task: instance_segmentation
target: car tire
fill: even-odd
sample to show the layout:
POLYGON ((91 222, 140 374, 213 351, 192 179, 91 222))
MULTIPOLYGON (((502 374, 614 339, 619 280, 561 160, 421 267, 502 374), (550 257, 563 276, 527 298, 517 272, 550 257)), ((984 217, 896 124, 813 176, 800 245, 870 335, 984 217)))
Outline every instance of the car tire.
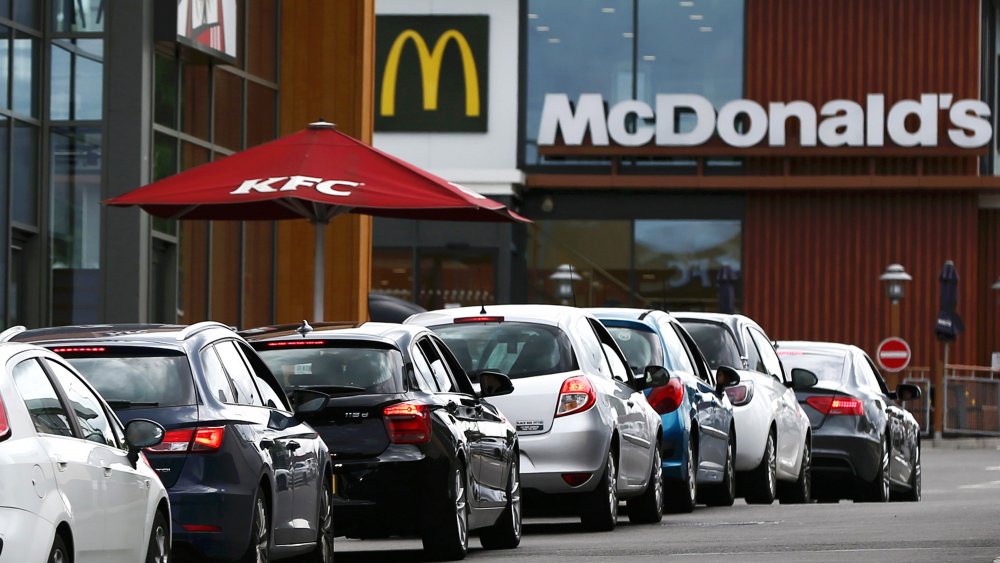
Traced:
POLYGON ((663 510, 663 488, 660 445, 658 441, 654 446, 650 474, 647 486, 643 493, 639 496, 628 500, 627 504, 628 514, 630 522, 640 524, 652 524, 662 522, 663 510))
POLYGON ((162 511, 156 511, 151 529, 145 561, 147 563, 168 563, 171 558, 171 535, 167 519, 162 511))
POLYGON ((494 525, 481 531, 480 536, 480 543, 484 549, 513 549, 519 545, 522 533, 522 520, 519 463, 516 457, 511 466, 511 472, 506 493, 507 497, 507 504, 504 510, 494 525))
POLYGON ((745 499, 748 504, 761 504, 768 505, 774 502, 777 492, 776 465, 776 438, 774 432, 769 432, 760 464, 748 474, 745 499))
POLYGON ((890 501, 890 472, 889 468, 890 458, 890 446, 888 439, 884 439, 881 446, 880 460, 876 472, 874 479, 870 482, 865 484, 862 499, 863 502, 873 502, 880 503, 890 501))
POLYGON ((687 442, 686 464, 685 477, 681 479, 669 479, 664 482, 665 511, 671 513, 691 513, 695 508, 697 496, 697 474, 696 451, 693 446, 693 439, 689 438, 687 442))
POLYGON ((460 459, 452 468, 447 478, 448 495, 442 495, 440 500, 428 521, 422 539, 424 549, 427 555, 436 560, 460 560, 465 558, 468 550, 468 531, 469 515, 467 475, 464 463, 460 459))
POLYGON ((53 544, 46 562, 50 563, 69 563, 72 559, 72 555, 61 535, 57 533, 54 538, 53 544))
POLYGON ((798 478, 793 483, 779 483, 779 501, 783 504, 796 504, 809 503, 811 499, 811 486, 812 482, 811 473, 811 445, 807 439, 803 451, 798 478))
POLYGON ((705 495, 705 501, 708 506, 728 507, 734 504, 736 495, 735 484, 735 439, 732 433, 730 433, 727 448, 727 454, 723 472, 723 479, 721 483, 712 486, 705 495))
POLYGON ((910 477, 908 490, 893 494, 893 500, 897 500, 907 502, 920 502, 922 494, 921 455, 920 445, 918 441, 914 454, 913 468, 910 477))
POLYGON ((618 503, 617 480, 617 471, 614 456, 614 452, 609 450, 604 470, 597 488, 586 495, 582 501, 581 522, 586 529, 593 531, 610 531, 614 529, 617 523, 618 503))
POLYGON ((270 530, 269 507, 263 489, 259 488, 255 494, 251 524, 250 544, 240 561, 244 563, 265 563, 270 560, 270 530))
POLYGON ((332 563, 334 559, 334 530, 332 504, 332 496, 331 475, 324 474, 320 504, 317 541, 315 549, 311 552, 296 559, 302 563, 332 563))

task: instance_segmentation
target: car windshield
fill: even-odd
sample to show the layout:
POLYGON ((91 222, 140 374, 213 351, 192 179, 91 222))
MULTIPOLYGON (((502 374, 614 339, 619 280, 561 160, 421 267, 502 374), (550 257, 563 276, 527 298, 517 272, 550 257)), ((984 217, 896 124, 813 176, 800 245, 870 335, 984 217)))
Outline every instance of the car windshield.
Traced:
POLYGON ((665 366, 663 351, 657 335, 650 330, 621 327, 607 327, 627 359, 633 372, 637 375, 643 373, 646 367, 652 365, 665 366))
POLYGON ((683 321, 682 324, 697 344, 705 359, 713 370, 721 366, 726 366, 742 370, 743 364, 736 343, 731 333, 724 325, 711 322, 689 321, 683 321))
POLYGON ((83 374, 113 409, 118 410, 133 408, 169 407, 195 404, 195 391, 187 357, 181 351, 128 347, 112 348, 94 347, 95 351, 80 353, 56 351, 62 354, 70 364, 83 374))
POLYGON ((463 323, 431 327, 446 343, 466 371, 475 380, 481 372, 489 370, 506 374, 512 379, 566 372, 577 369, 577 364, 567 335, 557 327, 527 322, 484 323, 463 323))
POLYGON ((380 347, 373 343, 344 343, 330 342, 317 346, 290 347, 269 345, 284 343, 277 341, 255 344, 259 354, 285 390, 297 388, 309 388, 331 393, 397 393, 403 391, 402 379, 403 361, 401 353, 396 348, 380 347))
POLYGON ((820 381, 826 381, 834 383, 845 383, 845 373, 844 368, 847 355, 843 354, 817 353, 804 351, 779 348, 778 352, 786 372, 790 374, 792 369, 797 368, 805 369, 814 373, 820 381))

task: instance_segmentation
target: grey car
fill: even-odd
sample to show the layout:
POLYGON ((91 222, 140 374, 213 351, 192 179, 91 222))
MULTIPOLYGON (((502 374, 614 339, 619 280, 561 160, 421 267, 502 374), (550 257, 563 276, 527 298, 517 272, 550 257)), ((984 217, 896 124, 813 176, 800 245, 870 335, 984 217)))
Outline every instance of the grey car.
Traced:
POLYGON ((405 322, 427 326, 440 335, 475 382, 478 374, 488 370, 507 374, 514 381, 514 393, 490 399, 516 427, 519 437, 522 486, 528 492, 574 496, 584 526, 594 530, 611 530, 616 524, 619 499, 627 499, 631 522, 659 522, 662 516, 662 496, 660 449, 662 434, 660 417, 648 404, 642 390, 666 382, 666 372, 659 366, 649 366, 642 375, 634 376, 613 337, 595 317, 577 308, 543 305, 507 305, 501 306, 447 309, 413 315, 405 322))

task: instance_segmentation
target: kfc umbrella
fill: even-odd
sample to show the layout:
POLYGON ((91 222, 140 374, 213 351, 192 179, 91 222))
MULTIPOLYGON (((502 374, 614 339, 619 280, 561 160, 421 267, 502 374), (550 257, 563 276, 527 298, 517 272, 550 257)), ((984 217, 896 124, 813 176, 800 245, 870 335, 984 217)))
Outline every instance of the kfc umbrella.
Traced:
POLYGON ((495 201, 440 178, 337 131, 334 125, 321 120, 298 132, 144 186, 121 196, 105 201, 107 205, 122 206, 137 205, 154 216, 175 219, 224 220, 254 220, 309 219, 315 226, 314 319, 323 317, 324 253, 324 227, 335 216, 346 213, 356 213, 395 218, 472 221, 529 221, 495 201))

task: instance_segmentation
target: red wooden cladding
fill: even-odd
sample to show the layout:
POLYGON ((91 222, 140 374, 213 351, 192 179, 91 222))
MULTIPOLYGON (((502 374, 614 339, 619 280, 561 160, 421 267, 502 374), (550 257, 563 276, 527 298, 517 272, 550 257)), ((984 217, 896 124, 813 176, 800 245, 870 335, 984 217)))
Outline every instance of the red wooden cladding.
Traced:
POLYGON ((1000 209, 984 209, 979 211, 979 227, 980 231, 979 252, 980 273, 978 284, 980 308, 977 312, 978 322, 968 328, 977 331, 978 353, 976 365, 991 365, 991 352, 1000 350, 1000 290, 992 290, 992 285, 1000 279, 1000 209))
MULTIPOLYGON (((886 108, 899 99, 917 99, 921 93, 952 93, 957 98, 980 98, 979 74, 980 0, 746 0, 746 43, 745 96, 759 102, 805 100, 818 107, 832 99, 851 99, 863 103, 868 93, 883 93, 886 98, 886 108)), ((923 165, 923 174, 975 174, 976 158, 929 158, 923 165)), ((831 161, 817 161, 812 165, 806 160, 795 164, 795 173, 828 173, 831 161)), ((912 159, 880 164, 879 174, 911 173, 912 159)), ((848 174, 867 174, 867 164, 859 160, 835 165, 848 174)), ((766 163, 755 163, 766 171, 766 163)))
POLYGON ((889 333, 890 304, 879 277, 890 263, 901 263, 913 277, 900 304, 900 335, 910 343, 913 351, 912 366, 934 366, 941 349, 932 332, 939 305, 938 275, 945 260, 954 260, 959 274, 959 313, 969 324, 948 355, 954 363, 977 363, 975 319, 980 315, 980 276, 977 270, 978 198, 970 193, 856 192, 829 192, 819 193, 786 192, 748 194, 744 231, 744 311, 763 325, 772 338, 847 342, 872 352, 889 333))

